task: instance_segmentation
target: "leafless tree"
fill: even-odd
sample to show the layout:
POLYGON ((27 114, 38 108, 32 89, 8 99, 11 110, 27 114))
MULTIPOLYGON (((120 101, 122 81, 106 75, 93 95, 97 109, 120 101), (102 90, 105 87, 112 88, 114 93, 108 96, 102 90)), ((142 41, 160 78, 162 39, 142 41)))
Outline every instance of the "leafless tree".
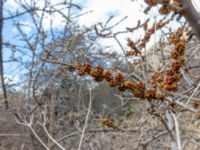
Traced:
POLYGON ((146 0, 144 11, 150 18, 144 21, 138 21, 137 25, 120 31, 112 30, 126 20, 127 16, 116 22, 112 15, 106 22, 98 23, 90 27, 83 27, 78 24, 78 19, 89 12, 81 12, 81 7, 72 0, 53 3, 49 0, 39 2, 33 0, 29 2, 18 0, 14 1, 20 9, 15 11, 5 10, 6 1, 1 0, 0 15, 0 64, 2 91, 7 114, 14 116, 17 130, 19 126, 29 130, 25 132, 30 138, 31 148, 27 146, 25 139, 21 144, 20 149, 78 149, 170 149, 174 150, 191 149, 199 149, 199 139, 198 122, 200 102, 198 98, 199 94, 199 51, 200 44, 197 38, 191 36, 191 30, 183 15, 184 7, 176 0, 172 2, 161 0, 156 1, 146 0), (11 63, 15 63, 18 68, 16 72, 20 76, 19 83, 12 89, 3 77, 7 75, 3 70, 5 64, 3 52, 8 49, 12 52, 11 63), (2 32, 7 21, 12 22, 17 32, 13 37, 16 41, 4 41, 2 32), (109 39, 119 47, 120 52, 108 51, 98 40, 109 39), (58 29, 54 27, 55 19, 52 15, 62 19, 62 26, 58 29), (148 14, 152 9, 160 11, 154 16, 148 14), (136 40, 129 38, 134 34, 139 36, 136 40), (127 38, 127 43, 122 42, 122 36, 127 38), (26 31, 25 28, 31 28, 31 32, 26 31), (51 18, 48 25, 46 18, 51 18), (28 23, 21 20, 28 18, 28 23), (178 27, 173 28, 174 24, 178 27))

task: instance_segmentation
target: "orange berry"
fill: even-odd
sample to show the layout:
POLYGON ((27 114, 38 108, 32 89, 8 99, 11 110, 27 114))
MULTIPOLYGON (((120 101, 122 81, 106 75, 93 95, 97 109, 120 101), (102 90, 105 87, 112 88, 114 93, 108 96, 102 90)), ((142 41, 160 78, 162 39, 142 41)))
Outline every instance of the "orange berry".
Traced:
POLYGON ((197 109, 196 115, 197 113, 197 118, 200 119, 200 109, 198 111, 197 109))
POLYGON ((120 81, 119 82, 123 80, 123 78, 124 78, 122 73, 121 72, 117 72, 115 75, 115 77, 116 81, 120 81))
POLYGON ((167 5, 163 5, 159 10, 159 13, 163 15, 166 15, 170 13, 170 10, 168 6, 167 5))
POLYGON ((157 5, 158 1, 156 0, 145 0, 145 1, 148 5, 153 6, 157 5))

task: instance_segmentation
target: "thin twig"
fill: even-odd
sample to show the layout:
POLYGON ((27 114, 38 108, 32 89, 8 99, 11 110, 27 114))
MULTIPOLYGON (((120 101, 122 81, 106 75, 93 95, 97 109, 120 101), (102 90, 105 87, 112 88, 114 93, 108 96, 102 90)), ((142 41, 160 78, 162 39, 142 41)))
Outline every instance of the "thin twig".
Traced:
POLYGON ((176 140, 177 146, 177 150, 182 150, 181 145, 180 133, 179 126, 176 116, 175 117, 174 113, 171 112, 172 117, 174 121, 175 130, 176 134, 176 140))
POLYGON ((35 131, 32 127, 31 125, 27 125, 30 129, 31 131, 37 139, 43 146, 46 150, 50 150, 42 140, 35 131))
POLYGON ((181 102, 174 100, 170 97, 166 97, 165 99, 171 103, 174 103, 183 108, 191 112, 195 113, 198 111, 193 108, 191 107, 186 107, 185 104, 184 104, 181 102))
POLYGON ((168 133, 168 131, 164 131, 159 133, 158 134, 153 136, 149 139, 147 140, 143 143, 141 144, 144 145, 146 146, 147 145, 154 140, 155 140, 161 136, 162 136, 168 133))
POLYGON ((45 126, 43 125, 41 125, 43 128, 48 137, 61 149, 64 150, 66 150, 63 146, 58 143, 48 132, 45 126))
MULTIPOLYGON (((138 129, 122 129, 118 130, 114 129, 95 129, 91 130, 86 130, 85 133, 102 133, 103 131, 103 133, 118 132, 124 132, 122 133, 126 132, 125 133, 127 132, 134 133, 138 132, 138 129)), ((56 141, 60 143, 62 141, 72 137, 76 136, 80 134, 80 132, 76 132, 66 135, 56 141)), ((50 145, 50 149, 52 149, 55 145, 55 143, 53 143, 51 147, 50 145)))
POLYGON ((200 87, 200 82, 193 92, 185 104, 185 106, 187 106, 193 97, 196 93, 200 87))
POLYGON ((91 110, 92 102, 92 90, 90 87, 89 93, 89 97, 90 95, 89 100, 89 104, 87 113, 85 121, 85 124, 83 128, 81 138, 79 143, 78 150, 82 149, 81 148, 85 133, 86 128, 88 125, 89 115, 91 110))
POLYGON ((25 120, 23 120, 21 115, 19 114, 17 114, 17 117, 15 114, 15 119, 17 123, 23 126, 25 126, 29 128, 35 137, 41 144, 46 150, 50 150, 48 147, 42 140, 32 127, 33 122, 33 118, 34 118, 32 114, 30 117, 30 121, 29 122, 25 120))

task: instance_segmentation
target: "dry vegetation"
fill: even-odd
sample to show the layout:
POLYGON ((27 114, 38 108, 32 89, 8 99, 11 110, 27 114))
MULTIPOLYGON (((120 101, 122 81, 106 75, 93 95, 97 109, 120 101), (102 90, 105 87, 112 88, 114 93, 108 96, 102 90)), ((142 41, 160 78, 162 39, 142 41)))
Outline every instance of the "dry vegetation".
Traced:
MULTIPOLYGON (((192 35, 189 26, 182 16, 182 9, 180 3, 176 0, 171 1, 165 0, 144 0, 147 4, 143 12, 147 14, 156 7, 158 9, 160 21, 152 23, 151 15, 145 22, 138 21, 137 27, 129 27, 124 31, 114 33, 109 30, 121 23, 123 19, 114 25, 109 26, 109 21, 113 18, 109 18, 105 25, 95 25, 90 28, 82 28, 75 24, 74 16, 70 14, 64 16, 66 23, 65 30, 61 32, 59 36, 55 37, 56 31, 52 30, 48 33, 41 24, 44 14, 59 12, 63 16, 62 12, 55 9, 56 5, 45 4, 45 9, 41 9, 35 5, 31 6, 19 3, 26 13, 31 16, 36 30, 35 35, 26 35, 14 18, 19 17, 24 13, 13 14, 9 17, 16 23, 19 34, 26 46, 22 49, 15 43, 4 43, 13 50, 29 51, 31 60, 17 63, 27 69, 23 76, 24 83, 17 86, 17 90, 10 88, 2 81, 2 87, 7 86, 7 90, 3 90, 1 97, 0 122, 0 150, 44 150, 76 150, 144 150, 200 150, 200 85, 199 81, 200 77, 200 41, 192 35), (108 52, 97 44, 99 38, 111 38, 119 44, 123 53, 108 52), (127 45, 118 41, 118 36, 128 33, 135 34, 137 30, 143 30, 144 36, 137 41, 127 37, 127 45), (150 41, 160 31, 161 40, 155 42, 151 48, 146 49, 150 41), (170 25, 179 22, 177 29, 173 31, 170 25), (48 35, 52 38, 51 42, 46 42, 48 35), (40 16, 37 11, 44 13, 40 16)), ((67 7, 68 11, 80 8, 70 1, 59 5, 67 7)))

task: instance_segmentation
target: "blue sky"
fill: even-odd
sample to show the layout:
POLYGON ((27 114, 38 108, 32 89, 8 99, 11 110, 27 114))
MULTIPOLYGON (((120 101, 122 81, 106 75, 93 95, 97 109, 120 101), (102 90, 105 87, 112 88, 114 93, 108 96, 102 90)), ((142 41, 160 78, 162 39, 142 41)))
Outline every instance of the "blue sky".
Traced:
MULTIPOLYGON (((111 23, 115 23, 120 20, 125 16, 129 16, 126 20, 115 28, 116 31, 125 30, 125 28, 130 26, 134 26, 137 24, 137 20, 142 18, 145 17, 141 11, 140 13, 141 7, 136 5, 130 0, 94 0, 74 0, 74 2, 82 7, 82 11, 77 11, 77 14, 79 14, 87 12, 92 12, 79 18, 78 24, 83 25, 88 27, 100 22, 104 22, 112 15, 116 16, 115 17, 111 23), (130 17, 130 14, 134 14, 132 15, 130 17), (123 1, 123 6, 122 4, 123 1)), ((19 37, 15 36, 17 35, 17 30, 15 26, 13 25, 13 21, 7 19, 4 23, 4 42, 8 42, 16 44, 20 44, 19 37)), ((43 26, 45 30, 49 30, 50 28, 50 21, 53 20, 53 28, 58 30, 63 28, 65 24, 63 21, 63 17, 59 14, 55 14, 51 16, 49 15, 45 16, 45 18, 43 22, 43 26)), ((4 6, 4 17, 9 16, 9 12, 13 13, 17 11, 23 11, 21 7, 14 1, 16 0, 7 0, 4 6)), ((20 22, 20 24, 23 24, 23 31, 27 34, 31 34, 33 31, 32 25, 33 26, 29 16, 25 15, 16 19, 16 21, 20 22)), ((10 51, 8 48, 4 53, 4 60, 8 60, 11 55, 10 51)), ((38 0, 37 2, 37 6, 43 7, 44 5, 44 0, 38 0)), ((110 45, 114 45, 112 40, 106 40, 105 39, 104 44, 110 45)), ((58 3, 63 2, 63 0, 51 0, 51 3, 55 4, 58 3)), ((9 68, 5 70, 10 70, 10 64, 5 64, 5 68, 9 68)), ((26 2, 30 3, 32 1, 30 0, 24 1, 22 0, 22 2, 26 2)), ((127 39, 124 36, 123 40, 127 39)), ((66 13, 64 9, 63 11, 65 13, 66 13)), ((14 66, 12 63, 12 67, 14 66)))
MULTIPOLYGON (((129 16, 128 17, 122 24, 120 24, 116 30, 123 30, 128 26, 133 26, 137 24, 137 20, 144 20, 146 17, 142 12, 141 4, 145 5, 140 0, 140 4, 136 3, 134 3, 130 0, 78 0, 74 0, 74 2, 82 7, 82 10, 76 13, 82 13, 92 11, 92 12, 79 18, 79 22, 81 26, 82 25, 90 26, 99 22, 103 22, 107 20, 111 15, 115 15, 115 20, 119 20, 125 16, 129 16)), ((45 17, 45 21, 43 22, 44 26, 46 29, 50 28, 50 20, 52 19, 56 19, 56 21, 53 21, 53 27, 56 28, 60 28, 64 26, 63 20, 62 16, 58 14, 54 14, 54 15, 45 17)), ((5 5, 5 9, 14 12, 21 9, 18 4, 15 3, 15 0, 7 0, 6 4, 5 5)), ((23 23, 31 26, 31 24, 29 24, 29 20, 23 16, 22 24, 23 23)), ((38 5, 42 8, 44 0, 38 0, 38 5)), ((52 3, 59 3, 63 1, 64 0, 51 0, 52 3)), ((23 29, 27 31, 27 32, 31 32, 31 27, 27 27, 23 29)), ((8 23, 7 25, 6 23, 6 27, 9 27, 8 23)), ((27 0, 28 3, 32 0, 27 0)), ((10 30, 14 30, 16 29, 12 29, 10 30)))
MULTIPOLYGON (((107 21, 108 18, 113 15, 114 19, 110 22, 110 26, 116 23, 126 16, 128 17, 121 23, 113 29, 113 32, 120 31, 125 31, 126 27, 133 27, 137 25, 138 20, 144 21, 150 16, 144 15, 143 11, 146 4, 144 4, 142 0, 137 0, 137 2, 133 2, 130 0, 74 0, 73 2, 81 6, 82 10, 75 9, 78 15, 87 12, 91 12, 87 14, 82 16, 77 20, 80 25, 89 27, 93 25, 98 23, 107 21)), ((53 29, 58 30, 63 28, 65 24, 64 19, 60 14, 56 14, 52 15, 46 15, 42 25, 47 32, 51 28, 50 23, 52 20, 52 25, 53 29)), ((8 42, 16 44, 21 44, 18 37, 16 36, 17 32, 16 27, 14 26, 12 21, 4 21, 4 42, 8 42)), ((24 15, 16 20, 22 24, 23 24, 23 30, 28 36, 34 32, 32 27, 33 25, 31 21, 29 16, 24 15)), ((13 0, 7 0, 4 7, 5 10, 4 13, 6 17, 8 15, 8 11, 12 13, 18 11, 22 11, 21 7, 13 0)), ((138 32, 134 34, 123 34, 118 37, 121 42, 126 46, 126 40, 128 36, 135 40, 139 39, 142 35, 142 33, 138 32)), ((12 63, 5 63, 5 69, 7 76, 16 76, 15 70, 20 70, 12 63)), ((119 45, 112 39, 102 39, 101 43, 102 42, 104 46, 112 46, 117 51, 121 51, 119 45)), ((11 55, 9 48, 4 50, 4 60, 8 60, 11 55)), ((158 21, 156 8, 151 10, 150 15, 154 17, 155 21, 158 21)), ((44 0, 36 0, 38 6, 41 8, 44 6, 44 0)), ((62 2, 64 0, 51 0, 51 3, 56 4, 62 2)), ((155 36, 152 40, 158 40, 160 36, 155 36)), ((21 0, 30 4, 31 0, 21 0)), ((62 9, 63 13, 67 13, 66 9, 62 9)), ((14 54, 20 56, 19 52, 18 54, 14 54)), ((58 9, 60 8, 58 5, 58 9)))

